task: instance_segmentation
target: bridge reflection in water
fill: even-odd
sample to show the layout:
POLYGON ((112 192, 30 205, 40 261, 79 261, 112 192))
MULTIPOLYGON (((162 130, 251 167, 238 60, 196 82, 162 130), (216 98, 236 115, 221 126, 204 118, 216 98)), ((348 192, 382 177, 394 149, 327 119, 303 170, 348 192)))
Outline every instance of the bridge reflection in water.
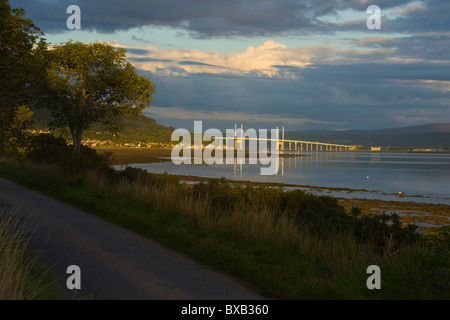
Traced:
MULTIPOLYGON (((279 169, 276 175, 284 176, 284 171, 285 167, 290 170, 317 168, 323 167, 327 161, 334 161, 341 160, 338 153, 334 152, 305 152, 301 154, 297 152, 287 152, 281 153, 280 151, 280 157, 276 161, 278 162, 277 166, 279 169)), ((244 171, 244 166, 261 166, 261 164, 250 164, 249 161, 250 157, 246 159, 237 157, 234 160, 234 178, 238 177, 238 175, 241 179, 244 171)), ((377 159, 379 162, 379 155, 377 155, 377 159)), ((373 156, 372 157, 372 161, 374 161, 373 156)), ((256 155, 253 157, 257 157, 256 155)))
MULTIPOLYGON (((252 135, 248 131, 244 131, 243 125, 242 123, 239 131, 235 123, 235 137, 223 137, 215 140, 213 143, 225 150, 230 149, 236 151, 248 150, 251 148, 246 148, 247 143, 252 148, 253 152, 257 152, 257 144, 264 141, 266 145, 272 145, 273 141, 278 147, 277 153, 281 156, 276 160, 282 163, 279 165, 282 177, 284 174, 284 163, 286 159, 299 158, 304 155, 300 154, 303 152, 307 152, 309 157, 312 155, 316 154, 316 161, 318 157, 317 153, 321 152, 325 153, 332 152, 341 152, 352 151, 356 149, 356 146, 312 141, 285 139, 284 127, 282 127, 282 137, 278 139, 279 133, 279 128, 276 127, 277 138, 265 138, 255 137, 254 130, 252 135)), ((242 177, 243 165, 246 163, 245 158, 241 158, 239 157, 234 158, 234 168, 235 178, 237 173, 239 173, 239 177, 242 177)), ((293 161, 296 170, 298 162, 299 162, 302 167, 304 163, 301 161, 293 161)), ((289 169, 292 161, 288 160, 289 169)), ((328 155, 325 155, 325 159, 327 159, 328 155)), ((324 154, 319 157, 322 159, 324 154)), ((250 153, 248 157, 252 156, 250 153)), ((256 153, 254 157, 258 156, 256 153)))

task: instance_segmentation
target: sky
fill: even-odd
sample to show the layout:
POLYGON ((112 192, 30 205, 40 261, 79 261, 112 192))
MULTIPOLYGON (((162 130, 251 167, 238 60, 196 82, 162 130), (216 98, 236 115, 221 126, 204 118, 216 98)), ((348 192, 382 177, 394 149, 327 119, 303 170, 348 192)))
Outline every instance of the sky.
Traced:
POLYGON ((450 123, 450 0, 411 0, 311 0, 305 1, 283 0, 19 0, 10 0, 11 7, 25 9, 26 15, 43 31, 48 42, 58 44, 73 40, 89 43, 102 41, 127 50, 127 57, 140 74, 150 76, 157 89, 152 105, 145 113, 163 125, 192 130, 194 121, 203 121, 203 128, 216 128, 223 130, 242 124, 244 128, 267 129, 284 126, 288 130, 321 129, 378 129, 435 123, 450 123), (81 30, 68 30, 66 21, 72 15, 66 11, 70 5, 78 5, 81 11, 81 30), (380 29, 368 29, 367 20, 375 13, 366 11, 371 4, 380 7, 380 29))

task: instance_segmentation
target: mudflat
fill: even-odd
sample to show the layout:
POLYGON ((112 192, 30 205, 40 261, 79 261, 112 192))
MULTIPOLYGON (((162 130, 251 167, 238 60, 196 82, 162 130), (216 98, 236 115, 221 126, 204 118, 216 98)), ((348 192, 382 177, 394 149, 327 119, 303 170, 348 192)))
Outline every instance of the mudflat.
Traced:
POLYGON ((99 154, 103 154, 108 152, 113 154, 112 163, 114 165, 124 165, 136 163, 150 163, 166 161, 170 161, 171 151, 172 149, 167 148, 163 149, 143 148, 95 148, 99 154))

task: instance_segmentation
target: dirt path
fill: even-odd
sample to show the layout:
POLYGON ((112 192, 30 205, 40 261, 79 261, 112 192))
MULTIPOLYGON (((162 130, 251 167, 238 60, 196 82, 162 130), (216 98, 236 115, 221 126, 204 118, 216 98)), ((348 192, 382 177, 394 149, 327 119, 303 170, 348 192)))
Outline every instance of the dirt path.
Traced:
POLYGON ((33 249, 42 251, 39 259, 52 269, 62 289, 68 298, 76 297, 82 299, 134 300, 143 299, 188 300, 241 299, 263 299, 237 282, 164 248, 153 242, 75 208, 6 180, 0 178, 0 199, 16 206, 20 206, 19 215, 34 218, 37 228, 30 244, 33 249), (69 265, 78 265, 81 270, 81 290, 69 290, 66 286, 66 280, 70 275, 66 271, 69 265))

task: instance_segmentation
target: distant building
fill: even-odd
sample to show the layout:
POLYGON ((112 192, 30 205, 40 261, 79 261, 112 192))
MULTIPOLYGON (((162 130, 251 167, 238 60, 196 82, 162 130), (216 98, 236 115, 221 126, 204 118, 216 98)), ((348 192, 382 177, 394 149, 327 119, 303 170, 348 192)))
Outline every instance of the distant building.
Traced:
POLYGON ((373 147, 372 145, 371 150, 372 151, 381 151, 381 147, 373 147))

